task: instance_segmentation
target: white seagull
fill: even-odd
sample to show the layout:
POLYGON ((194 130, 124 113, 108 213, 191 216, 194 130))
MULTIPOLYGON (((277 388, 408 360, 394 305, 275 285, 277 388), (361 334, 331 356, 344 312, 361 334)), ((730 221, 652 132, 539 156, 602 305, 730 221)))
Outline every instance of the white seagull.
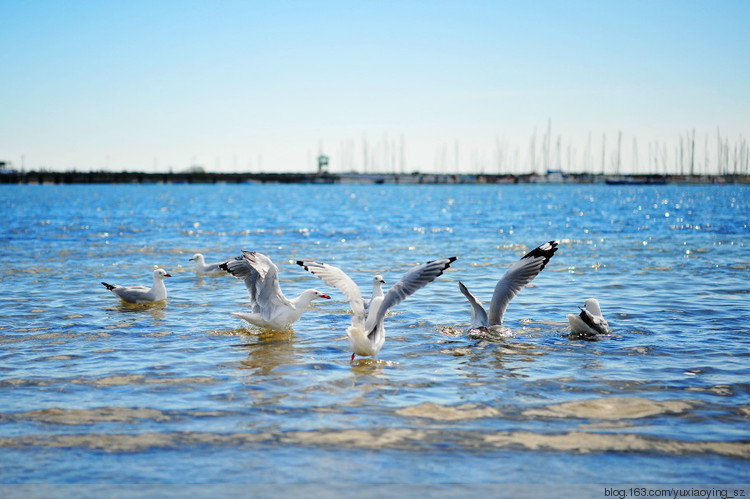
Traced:
POLYGON ((598 334, 607 334, 610 330, 607 321, 603 318, 598 301, 594 298, 590 298, 585 301, 584 307, 579 307, 581 310, 580 314, 568 314, 567 316, 571 329, 571 334, 579 336, 595 336, 598 334))
POLYGON ((313 300, 317 298, 330 299, 330 296, 315 289, 308 289, 302 292, 298 297, 291 299, 286 298, 281 290, 278 275, 278 267, 266 256, 257 252, 244 251, 242 256, 221 264, 220 268, 243 280, 248 290, 252 303, 252 313, 232 312, 232 314, 258 327, 273 330, 282 330, 286 329, 298 320, 313 300))
POLYGON ((195 261, 195 269, 198 274, 207 274, 222 273, 220 266, 223 262, 219 262, 207 264, 205 262, 204 257, 201 253, 197 253, 188 261, 195 261))
MULTIPOLYGON (((296 261, 299 265, 320 278, 328 284, 340 290, 349 301, 352 312, 351 326, 346 329, 349 343, 353 351, 351 361, 357 355, 376 358, 385 341, 385 332, 384 319, 387 311, 415 292, 431 282, 443 273, 457 257, 452 257, 430 261, 413 267, 384 295, 374 293, 367 312, 365 310, 365 302, 357 285, 347 274, 337 267, 323 263, 311 261, 296 261)), ((382 284, 374 278, 374 283, 382 284)))
POLYGON ((489 316, 481 303, 474 295, 470 293, 463 283, 459 281, 459 288, 470 303, 472 308, 471 312, 472 316, 470 329, 484 329, 495 326, 502 326, 504 313, 510 301, 543 270, 557 250, 558 244, 555 240, 541 245, 528 253, 508 269, 496 285, 490 306, 489 316))
POLYGON ((126 302, 140 304, 156 302, 166 300, 167 296, 167 292, 163 279, 172 276, 164 270, 159 268, 153 271, 153 286, 149 288, 145 286, 135 286, 129 287, 125 286, 113 285, 103 282, 101 283, 116 296, 126 302))

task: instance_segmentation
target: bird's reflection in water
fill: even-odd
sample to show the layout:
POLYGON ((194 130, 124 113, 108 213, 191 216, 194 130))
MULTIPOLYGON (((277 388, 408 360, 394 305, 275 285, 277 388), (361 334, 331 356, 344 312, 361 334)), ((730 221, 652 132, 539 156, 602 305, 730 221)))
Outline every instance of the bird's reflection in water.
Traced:
POLYGON ((471 378, 476 376, 484 368, 492 370, 493 376, 508 377, 524 377, 525 364, 534 362, 548 353, 548 348, 523 339, 529 335, 543 334, 539 328, 527 327, 515 331, 504 325, 488 327, 483 326, 465 329, 460 326, 454 327, 442 327, 441 333, 451 339, 441 340, 446 346, 438 352, 465 359, 474 369, 470 371, 458 370, 459 375, 471 378), (467 341, 458 341, 459 338, 466 338, 467 341))
POLYGON ((586 333, 579 333, 571 331, 566 334, 561 335, 571 341, 579 341, 596 342, 600 340, 598 335, 586 333))
POLYGON ((115 310, 120 313, 148 313, 156 320, 164 320, 167 316, 165 310, 167 306, 167 300, 163 300, 161 301, 143 304, 135 304, 122 301, 114 308, 109 310, 115 310))
POLYGON ((222 278, 226 278, 226 275, 214 274, 201 274, 196 276, 194 280, 192 285, 192 289, 209 290, 213 290, 222 289, 225 283, 222 280, 222 278))
POLYGON ((350 362, 350 369, 353 374, 374 376, 383 374, 384 368, 398 365, 397 362, 381 360, 376 360, 369 357, 359 357, 350 362))
POLYGON ((245 329, 241 336, 249 341, 240 345, 248 351, 248 356, 241 363, 241 368, 251 370, 255 374, 267 375, 280 366, 290 364, 298 363, 296 350, 294 345, 295 333, 292 329, 277 331, 262 329, 253 330, 253 334, 249 334, 245 329))
POLYGON ((502 325, 496 325, 494 326, 481 326, 473 328, 469 328, 466 333, 469 338, 476 340, 480 340, 493 343, 506 343, 507 339, 513 337, 514 335, 511 329, 502 325))

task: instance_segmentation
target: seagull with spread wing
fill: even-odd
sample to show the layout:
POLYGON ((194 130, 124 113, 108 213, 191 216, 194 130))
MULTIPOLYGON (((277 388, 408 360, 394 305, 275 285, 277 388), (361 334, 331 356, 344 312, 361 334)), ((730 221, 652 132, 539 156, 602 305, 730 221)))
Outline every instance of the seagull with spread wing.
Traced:
POLYGON ((466 287, 463 283, 459 281, 459 288, 471 305, 471 311, 472 319, 470 329, 484 329, 495 326, 502 326, 504 313, 511 300, 543 270, 558 248, 558 243, 554 241, 549 241, 531 251, 510 267, 496 285, 490 305, 489 316, 482 304, 466 287))
POLYGON ((353 352, 351 360, 357 355, 376 358, 385 341, 385 332, 384 319, 388 310, 441 275, 457 257, 449 257, 426 262, 413 267, 384 295, 374 292, 367 311, 365 309, 365 302, 357 285, 344 271, 332 265, 311 261, 296 261, 299 265, 320 278, 328 284, 340 290, 349 301, 352 312, 351 326, 346 331, 353 352))
POLYGON ((242 250, 244 255, 220 264, 221 269, 244 281, 249 293, 252 304, 252 313, 236 312, 231 313, 249 323, 262 328, 274 330, 285 330, 298 320, 313 300, 320 298, 330 299, 330 296, 315 289, 308 289, 292 300, 285 297, 280 287, 278 273, 278 268, 269 257, 261 253, 242 250))

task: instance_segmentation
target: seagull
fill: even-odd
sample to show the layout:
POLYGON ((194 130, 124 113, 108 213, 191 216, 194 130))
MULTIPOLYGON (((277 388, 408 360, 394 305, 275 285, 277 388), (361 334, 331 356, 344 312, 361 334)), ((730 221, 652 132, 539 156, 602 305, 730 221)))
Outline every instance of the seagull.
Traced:
POLYGON ((579 307, 581 310, 580 314, 568 314, 567 316, 571 329, 571 334, 578 336, 595 336, 598 334, 607 334, 610 330, 607 321, 603 318, 598 301, 594 298, 590 298, 585 301, 584 307, 579 307))
POLYGON ((373 277, 373 290, 371 299, 365 301, 364 305, 366 310, 369 309, 370 305, 375 298, 384 296, 382 289, 382 284, 385 284, 385 280, 382 276, 378 274, 373 277))
POLYGON ((223 272, 220 266, 223 262, 219 262, 207 264, 205 263, 204 256, 200 253, 196 253, 193 257, 188 260, 195 261, 195 269, 198 274, 210 274, 223 272))
POLYGON ((472 308, 471 313, 472 317, 470 329, 484 329, 496 326, 502 326, 504 313, 510 301, 543 270, 557 250, 558 244, 555 240, 541 245, 525 255, 508 269, 496 285, 490 306, 489 316, 481 303, 466 287, 463 283, 459 281, 459 287, 461 291, 468 300, 472 308))
POLYGON ((171 277, 171 275, 161 268, 157 268, 153 273, 153 285, 150 289, 144 286, 135 286, 129 287, 125 286, 113 285, 103 282, 101 283, 116 296, 126 302, 139 304, 156 302, 166 300, 167 296, 167 291, 163 281, 164 277, 171 277))
POLYGON ((231 312, 236 316, 257 327, 272 330, 282 330, 286 329, 298 320, 313 300, 319 298, 330 299, 330 296, 315 289, 308 289, 302 292, 298 297, 291 299, 286 298, 280 288, 278 276, 278 268, 266 255, 256 252, 243 251, 243 256, 221 263, 220 268, 244 281, 249 293, 252 303, 252 313, 231 312))
MULTIPOLYGON (((340 290, 349 301, 353 313, 350 327, 346 330, 350 346, 353 350, 351 361, 354 361, 355 355, 370 356, 375 360, 385 341, 385 332, 384 319, 387 311, 421 288, 428 284, 443 273, 457 257, 451 257, 431 261, 412 267, 397 283, 393 285, 385 296, 374 293, 367 312, 365 310, 365 302, 357 285, 346 273, 337 267, 323 263, 311 261, 297 261, 298 264, 330 285, 340 290)), ((377 275, 373 282, 378 289, 383 280, 377 281, 377 275)))

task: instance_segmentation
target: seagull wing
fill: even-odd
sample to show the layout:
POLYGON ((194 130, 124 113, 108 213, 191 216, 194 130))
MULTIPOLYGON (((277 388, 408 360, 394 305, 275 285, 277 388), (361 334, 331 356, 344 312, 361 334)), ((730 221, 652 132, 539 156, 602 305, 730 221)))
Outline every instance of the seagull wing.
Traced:
POLYGON ((480 301, 470 292, 468 290, 463 283, 459 281, 459 288, 471 305, 472 308, 471 315, 472 313, 471 328, 484 327, 488 327, 489 324, 487 314, 480 301))
POLYGON ((346 273, 336 266, 313 261, 297 261, 296 263, 301 266, 306 270, 317 276, 329 285, 339 289, 346 297, 349 301, 353 313, 352 320, 352 326, 362 328, 364 328, 365 314, 365 304, 358 286, 346 273))
POLYGON ((262 253, 243 250, 243 257, 248 264, 259 273, 261 279, 265 279, 270 270, 275 269, 278 274, 278 269, 271 259, 262 253))
POLYGON ((286 298, 281 290, 279 282, 277 266, 266 256, 257 252, 249 252, 243 250, 243 257, 248 263, 258 274, 258 279, 255 285, 256 293, 255 299, 265 320, 269 321, 273 319, 275 315, 286 307, 293 307, 294 305, 286 298))
POLYGON ((601 316, 596 316, 584 309, 581 310, 580 317, 584 323, 592 329, 598 334, 607 334, 609 331, 608 322, 601 316))
POLYGON ((148 299, 148 294, 151 289, 147 287, 143 286, 130 286, 132 287, 117 286, 113 291, 116 295, 125 301, 134 303, 140 300, 148 299))
POLYGON ((434 260, 424 263, 411 268, 399 281, 392 286, 384 297, 381 305, 377 308, 376 315, 373 319, 368 320, 368 324, 372 324, 372 330, 367 333, 371 334, 383 320, 388 309, 396 305, 415 292, 431 282, 443 273, 457 257, 451 257, 434 260))
POLYGON ((490 306, 489 319, 489 325, 501 325, 504 313, 510 301, 544 269, 546 265, 557 250, 558 243, 554 241, 545 243, 531 251, 510 267, 496 285, 490 306))
POLYGON ((260 279, 260 275, 247 261, 243 256, 241 256, 220 264, 219 268, 229 273, 235 277, 244 281, 249 294, 252 301, 256 303, 257 285, 260 279))

